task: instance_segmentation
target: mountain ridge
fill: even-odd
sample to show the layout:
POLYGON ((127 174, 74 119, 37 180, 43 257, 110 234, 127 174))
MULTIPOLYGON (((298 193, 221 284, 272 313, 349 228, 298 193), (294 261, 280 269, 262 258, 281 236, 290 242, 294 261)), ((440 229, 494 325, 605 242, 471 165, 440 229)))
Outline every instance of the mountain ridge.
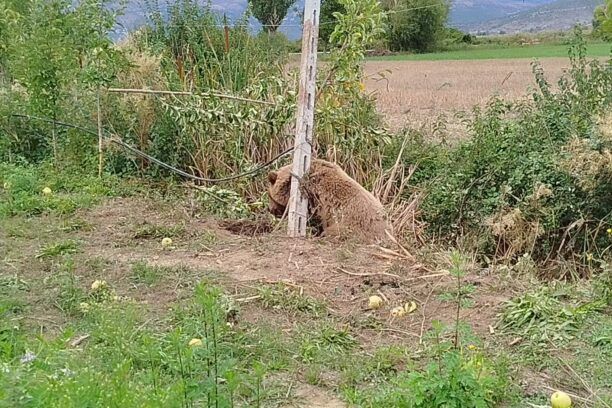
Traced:
MULTIPOLYGON (((464 31, 474 33, 507 33, 545 31, 555 31, 568 29, 575 23, 590 23, 594 9, 598 4, 602 4, 604 0, 453 0, 449 18, 449 25, 464 31), (573 5, 576 12, 568 10, 568 4, 573 5)), ((122 37, 128 32, 137 28, 146 22, 144 0, 128 0, 125 15, 120 17, 119 21, 120 29, 115 36, 122 37)), ((243 15, 247 8, 247 0, 199 0, 202 5, 210 4, 211 8, 217 12, 227 15, 230 21, 236 21, 243 15)), ((292 40, 298 40, 301 36, 299 10, 303 8, 304 0, 298 0, 292 8, 279 30, 292 40)), ((261 26, 253 17, 251 23, 254 31, 258 31, 261 26)), ((163 7, 166 2, 161 2, 163 7)))
POLYGON ((597 6, 604 3, 604 0, 557 0, 550 2, 499 18, 486 21, 473 25, 471 29, 466 31, 490 34, 511 34, 531 32, 558 31, 562 31, 570 29, 577 24, 591 26, 594 11, 597 6))

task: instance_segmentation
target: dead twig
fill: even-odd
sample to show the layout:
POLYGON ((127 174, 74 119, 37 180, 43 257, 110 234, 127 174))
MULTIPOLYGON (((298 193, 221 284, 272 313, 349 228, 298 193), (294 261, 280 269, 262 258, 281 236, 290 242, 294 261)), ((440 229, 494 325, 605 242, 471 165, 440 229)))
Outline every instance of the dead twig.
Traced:
POLYGON ((415 257, 403 246, 397 241, 397 239, 390 234, 389 231, 385 230, 385 232, 389 239, 400 248, 406 257, 412 261, 414 261, 415 257))
POLYGON ((76 347, 82 343, 84 341, 90 337, 90 335, 89 334, 85 334, 74 339, 69 343, 71 347, 76 347))
POLYGON ((383 292, 379 289, 378 288, 377 292, 386 303, 389 303, 389 300, 388 299, 383 292))
POLYGON ((351 276, 362 277, 383 276, 394 277, 392 278, 399 279, 403 279, 399 276, 394 274, 384 272, 374 273, 358 273, 350 272, 340 267, 336 267, 336 270, 351 276))
POLYGON ((610 405, 604 401, 596 394, 592 388, 574 369, 564 360, 560 357, 557 356, 557 359, 566 367, 570 374, 580 381, 585 389, 587 391, 601 403, 603 407, 610 408, 610 405))
POLYGON ((243 298, 235 299, 235 301, 241 303, 246 303, 255 300, 261 299, 261 296, 259 295, 254 295, 256 296, 251 296, 243 298))
MULTIPOLYGON (((573 399, 588 403, 593 401, 590 400, 590 399, 579 396, 575 394, 564 391, 567 394, 573 399)), ((545 385, 544 385, 543 387, 548 390, 554 392, 559 390, 545 385)))
POLYGON ((421 309, 422 317, 420 330, 419 337, 419 344, 423 344, 423 337, 424 329, 426 318, 426 307, 428 303, 430 298, 434 291, 437 285, 433 285, 428 295, 425 300, 425 302, 421 305, 421 309))

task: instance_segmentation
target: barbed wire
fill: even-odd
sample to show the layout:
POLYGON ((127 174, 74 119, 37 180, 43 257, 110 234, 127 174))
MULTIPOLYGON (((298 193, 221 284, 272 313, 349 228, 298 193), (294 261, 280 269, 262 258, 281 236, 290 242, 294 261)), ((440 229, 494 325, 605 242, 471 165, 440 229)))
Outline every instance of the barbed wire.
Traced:
MULTIPOLYGON (((241 173, 225 177, 215 179, 200 177, 186 172, 162 161, 125 142, 117 134, 111 134, 103 129, 103 132, 107 134, 104 139, 120 146, 137 156, 144 158, 170 171, 189 179, 212 184, 230 181, 255 174, 270 166, 293 151, 295 147, 291 147, 278 154, 266 162, 250 170, 245 171, 241 173)), ((11 114, 11 116, 31 120, 35 120, 62 126, 79 130, 91 135, 98 137, 97 131, 80 126, 52 119, 29 115, 19 114, 11 114)))

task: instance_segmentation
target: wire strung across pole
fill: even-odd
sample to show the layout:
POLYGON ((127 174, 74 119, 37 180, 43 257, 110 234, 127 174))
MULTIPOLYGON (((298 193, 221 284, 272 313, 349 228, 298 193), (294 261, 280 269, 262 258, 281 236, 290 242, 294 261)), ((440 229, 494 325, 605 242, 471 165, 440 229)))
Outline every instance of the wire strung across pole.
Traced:
MULTIPOLYGON (((293 146, 287 149, 263 164, 253 169, 234 175, 216 179, 205 178, 197 176, 176 168, 138 149, 123 141, 119 136, 111 134, 110 136, 106 136, 105 139, 122 147, 135 155, 146 159, 170 171, 192 180, 209 183, 216 183, 225 182, 238 179, 244 177, 255 174, 268 167, 280 159, 293 151, 293 146)), ((11 116, 50 123, 79 130, 94 136, 99 136, 96 131, 80 126, 45 118, 34 116, 19 114, 12 114, 11 116)))
POLYGON ((196 93, 185 91, 176 91, 158 90, 140 89, 118 88, 109 88, 105 91, 113 93, 130 93, 149 94, 172 95, 190 96, 209 97, 211 96, 220 98, 252 103, 270 105, 274 105, 274 102, 253 99, 218 93, 210 92, 212 93, 196 93))

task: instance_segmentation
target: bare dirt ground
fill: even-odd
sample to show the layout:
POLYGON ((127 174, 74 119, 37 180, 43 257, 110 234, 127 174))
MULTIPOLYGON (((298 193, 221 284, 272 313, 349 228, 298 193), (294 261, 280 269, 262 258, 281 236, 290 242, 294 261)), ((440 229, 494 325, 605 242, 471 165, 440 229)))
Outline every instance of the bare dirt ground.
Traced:
MULTIPOLYGON (((461 125, 460 120, 451 118, 456 111, 469 111, 474 106, 484 106, 494 94, 508 100, 518 100, 528 95, 528 88, 535 85, 530 59, 519 59, 505 60, 494 60, 432 61, 368 61, 365 65, 365 72, 368 77, 366 89, 377 94, 379 111, 383 114, 391 130, 398 130, 406 126, 431 132, 438 116, 445 114, 450 121, 449 132, 451 137, 465 137, 465 127, 461 125), (385 74, 386 80, 379 77, 381 72, 385 74)), ((564 58, 544 58, 540 60, 549 80, 554 83, 568 66, 568 60, 564 58)))
MULTIPOLYGON (((455 283, 448 273, 444 254, 429 254, 427 265, 410 261, 403 255, 394 255, 377 247, 312 239, 301 241, 287 240, 283 230, 256 236, 244 236, 227 231, 215 220, 193 218, 182 205, 170 205, 144 198, 120 198, 108 200, 93 209, 79 211, 67 225, 52 216, 23 221, 34 225, 15 227, 22 231, 31 231, 31 235, 12 240, 13 244, 3 255, 12 259, 11 270, 20 271, 20 278, 43 283, 55 274, 53 261, 34 258, 48 241, 70 239, 79 241, 79 250, 74 256, 78 280, 85 289, 96 279, 104 279, 112 285, 116 292, 146 306, 153 320, 160 317, 177 302, 190 296, 196 283, 205 278, 220 285, 242 305, 239 322, 274 324, 290 335, 297 329, 300 317, 264 307, 258 300, 257 289, 267 285, 279 285, 322 302, 331 318, 350 329, 364 350, 373 350, 382 345, 403 344, 419 345, 434 320, 453 323, 456 311, 453 301, 443 298, 454 290, 455 283), (131 265, 141 260, 150 265, 178 267, 181 272, 150 287, 134 284, 131 265), (171 249, 163 249, 159 239, 143 236, 142 231, 154 228, 174 228, 179 226, 171 249), (399 318, 390 316, 390 310, 411 301, 418 305, 414 312, 399 318), (381 310, 368 310, 369 295, 379 295, 386 300, 381 310)), ((470 322, 476 332, 483 337, 493 336, 491 329, 495 324, 501 303, 512 296, 512 289, 499 275, 491 276, 480 270, 473 270, 465 280, 477 288, 472 295, 473 307, 461 310, 461 318, 470 322)), ((54 288, 43 291, 32 291, 27 302, 33 305, 29 324, 43 332, 58 332, 67 321, 54 306, 54 288)), ((302 378, 296 378, 291 397, 297 406, 320 407, 346 406, 332 394, 333 378, 328 387, 313 386, 302 378)), ((0 233, 0 242, 7 239, 5 233, 0 233)))
MULTIPOLYGON (((185 266, 192 270, 217 275, 225 286, 232 287, 234 293, 247 292, 250 284, 258 283, 271 284, 280 282, 327 303, 330 311, 348 323, 360 324, 371 318, 381 321, 388 328, 383 331, 385 337, 405 341, 408 337, 418 341, 434 319, 450 322, 454 319, 455 308, 452 303, 440 300, 438 295, 453 290, 455 284, 442 265, 424 265, 408 261, 405 257, 384 252, 380 248, 318 239, 310 239, 301 241, 287 240, 283 230, 260 236, 241 236, 226 231, 213 220, 198 220, 189 217, 179 210, 172 213, 160 212, 154 204, 132 199, 109 200, 83 218, 93 227, 82 233, 80 238, 86 243, 83 249, 85 257, 102 258, 123 265, 109 270, 112 275, 105 278, 121 282, 129 265, 138 260, 161 266, 185 266), (161 250, 158 240, 134 240, 135 232, 145 224, 170 226, 185 223, 185 235, 174 240, 175 247, 170 250, 161 250), (392 319, 389 315, 390 308, 404 304, 413 300, 419 305, 418 312, 401 319, 392 319), (374 312, 367 310, 367 299, 370 294, 377 294, 388 300, 386 307, 374 312)), ((479 333, 486 334, 489 326, 495 324, 496 306, 512 295, 502 289, 503 283, 485 274, 474 273, 467 280, 479 288, 473 307, 464 317, 472 322, 479 333)), ((139 293, 135 296, 148 303, 162 303, 175 300, 181 290, 167 288, 168 292, 139 293)), ((90 279, 101 278, 92 275, 90 279)), ((124 290, 131 291, 128 285, 124 290)))

